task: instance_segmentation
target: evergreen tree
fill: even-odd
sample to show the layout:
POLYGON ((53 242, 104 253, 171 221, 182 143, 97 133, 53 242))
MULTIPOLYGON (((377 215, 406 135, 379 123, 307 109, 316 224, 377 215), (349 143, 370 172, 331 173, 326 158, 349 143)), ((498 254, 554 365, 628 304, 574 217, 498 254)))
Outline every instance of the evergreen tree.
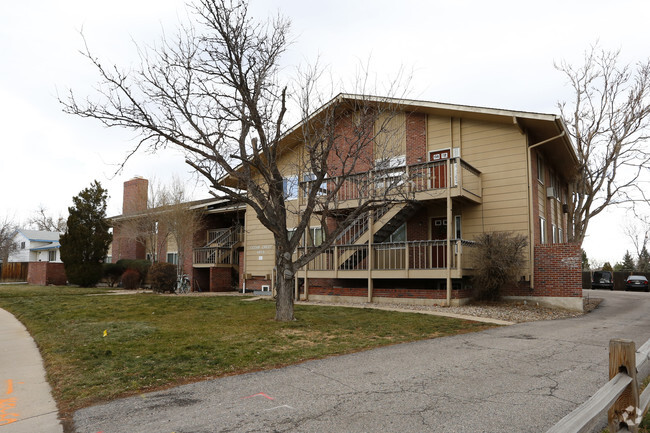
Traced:
POLYGON ((626 271, 631 272, 635 269, 635 265, 633 257, 630 255, 629 251, 626 251, 625 255, 624 255, 620 270, 622 271, 626 271))
POLYGON ((647 249, 645 245, 644 245, 639 255, 637 262, 636 271, 643 273, 650 271, 650 254, 647 249))
POLYGON ((609 262, 605 262, 602 267, 603 272, 604 271, 608 271, 612 272, 614 270, 609 262))
POLYGON ((73 206, 68 208, 69 214, 66 231, 60 238, 60 251, 68 279, 70 283, 88 287, 96 286, 102 276, 102 264, 105 258, 112 237, 106 219, 106 211, 107 191, 101 187, 100 182, 94 181, 91 186, 80 192, 78 196, 73 197, 73 206))
POLYGON ((590 266, 588 258, 585 250, 583 249, 581 250, 582 256, 582 270, 584 271, 588 271, 590 270, 590 266))

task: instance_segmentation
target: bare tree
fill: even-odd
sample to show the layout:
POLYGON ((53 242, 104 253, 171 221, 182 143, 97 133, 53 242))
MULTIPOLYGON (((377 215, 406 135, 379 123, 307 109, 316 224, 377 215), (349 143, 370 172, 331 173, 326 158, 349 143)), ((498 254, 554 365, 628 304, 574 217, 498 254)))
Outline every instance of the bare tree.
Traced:
POLYGON ((60 215, 58 217, 54 217, 48 214, 47 210, 44 206, 40 205, 33 215, 28 221, 28 225, 37 230, 64 233, 66 230, 66 225, 67 219, 60 215))
POLYGON ((14 238, 18 228, 13 219, 6 215, 0 220, 0 258, 4 264, 7 262, 9 255, 17 251, 19 247, 14 238))
POLYGON ((388 149, 378 149, 375 140, 387 142, 391 133, 392 115, 397 109, 389 100, 364 96, 338 96, 315 112, 316 79, 318 72, 310 73, 293 94, 288 93, 289 86, 279 83, 279 60, 287 45, 289 21, 279 16, 266 22, 254 22, 248 15, 246 1, 199 0, 194 8, 197 21, 181 29, 174 40, 166 39, 154 50, 141 49, 141 66, 136 70, 109 69, 86 49, 85 53, 100 75, 99 100, 80 100, 72 93, 62 102, 65 112, 99 120, 109 127, 124 127, 140 133, 141 139, 132 152, 146 148, 151 152, 170 146, 185 152, 185 162, 203 176, 215 191, 247 206, 254 216, 273 234, 275 245, 276 320, 293 320, 293 287, 295 273, 327 248, 358 217, 391 200, 404 200, 405 187, 404 173, 385 174, 393 164, 388 149), (291 233, 305 233, 313 218, 319 219, 324 232, 323 243, 295 255, 302 238, 291 233), (301 101, 300 108, 295 115, 302 127, 287 130, 285 122, 289 98, 301 101), (358 203, 344 212, 336 212, 337 202, 347 192, 358 203), (377 168, 383 168, 385 173, 372 177, 367 174, 377 168), (303 201, 299 209, 294 201, 299 193, 303 201), (291 160, 294 168, 282 165, 291 160))
POLYGON ((200 211, 191 208, 191 203, 185 188, 179 178, 174 177, 169 188, 165 188, 162 192, 161 197, 161 206, 158 213, 160 223, 168 234, 175 242, 178 256, 177 273, 179 277, 186 272, 185 263, 188 258, 187 253, 191 254, 194 243, 195 234, 200 230, 203 225, 203 217, 200 211))
POLYGON ((574 100, 570 103, 560 102, 558 106, 575 144, 580 166, 575 184, 572 204, 569 215, 573 223, 574 231, 570 237, 570 241, 581 243, 584 238, 591 218, 599 214, 609 206, 645 199, 644 190, 639 184, 650 160, 650 155, 646 150, 647 131, 650 119, 650 59, 633 66, 619 63, 619 51, 605 51, 596 44, 586 51, 583 65, 578 68, 564 62, 555 65, 557 69, 565 74, 574 92, 574 100))
POLYGON ((636 215, 635 220, 627 222, 623 227, 623 232, 627 238, 631 241, 635 249, 636 257, 640 257, 642 250, 646 249, 650 238, 650 222, 646 216, 636 215))

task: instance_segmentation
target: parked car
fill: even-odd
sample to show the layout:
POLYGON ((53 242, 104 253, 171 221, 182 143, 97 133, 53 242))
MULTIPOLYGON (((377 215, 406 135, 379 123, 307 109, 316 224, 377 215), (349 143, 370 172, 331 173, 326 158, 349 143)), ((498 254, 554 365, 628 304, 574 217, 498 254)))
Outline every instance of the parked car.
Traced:
POLYGON ((647 278, 643 276, 632 275, 627 278, 625 285, 625 290, 642 290, 647 292, 650 291, 650 287, 647 278))
POLYGON ((612 272, 608 271, 594 271, 592 275, 592 289, 598 288, 602 288, 606 289, 613 290, 614 286, 612 272))

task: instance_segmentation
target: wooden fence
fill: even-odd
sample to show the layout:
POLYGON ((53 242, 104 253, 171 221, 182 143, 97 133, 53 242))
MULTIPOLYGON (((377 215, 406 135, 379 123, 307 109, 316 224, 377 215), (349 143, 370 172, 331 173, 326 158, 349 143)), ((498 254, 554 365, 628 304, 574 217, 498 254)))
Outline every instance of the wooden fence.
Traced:
POLYGON ((0 264, 0 282, 27 282, 28 266, 29 264, 26 262, 8 262, 0 264))
POLYGON ((638 432, 639 426, 650 405, 650 385, 641 393, 639 393, 640 384, 644 381, 650 371, 650 339, 636 351, 634 342, 626 340, 615 339, 610 341, 609 348, 609 373, 610 381, 596 392, 591 398, 561 420, 546 433, 564 433, 591 432, 594 427, 600 420, 600 416, 607 412, 609 432, 613 433, 621 431, 638 432))

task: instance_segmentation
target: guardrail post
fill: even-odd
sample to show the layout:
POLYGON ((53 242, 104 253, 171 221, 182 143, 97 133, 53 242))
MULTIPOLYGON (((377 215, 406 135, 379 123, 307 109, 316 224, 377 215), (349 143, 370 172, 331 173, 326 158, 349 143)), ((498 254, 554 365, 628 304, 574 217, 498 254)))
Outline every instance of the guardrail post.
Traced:
POLYGON ((609 345, 609 376, 610 380, 620 372, 624 372, 633 379, 615 403, 608 409, 608 423, 610 432, 617 432, 622 425, 626 424, 628 431, 638 433, 638 427, 637 418, 641 418, 642 415, 639 408, 639 392, 637 380, 636 361, 636 351, 634 342, 628 340, 616 339, 611 339, 609 345))

